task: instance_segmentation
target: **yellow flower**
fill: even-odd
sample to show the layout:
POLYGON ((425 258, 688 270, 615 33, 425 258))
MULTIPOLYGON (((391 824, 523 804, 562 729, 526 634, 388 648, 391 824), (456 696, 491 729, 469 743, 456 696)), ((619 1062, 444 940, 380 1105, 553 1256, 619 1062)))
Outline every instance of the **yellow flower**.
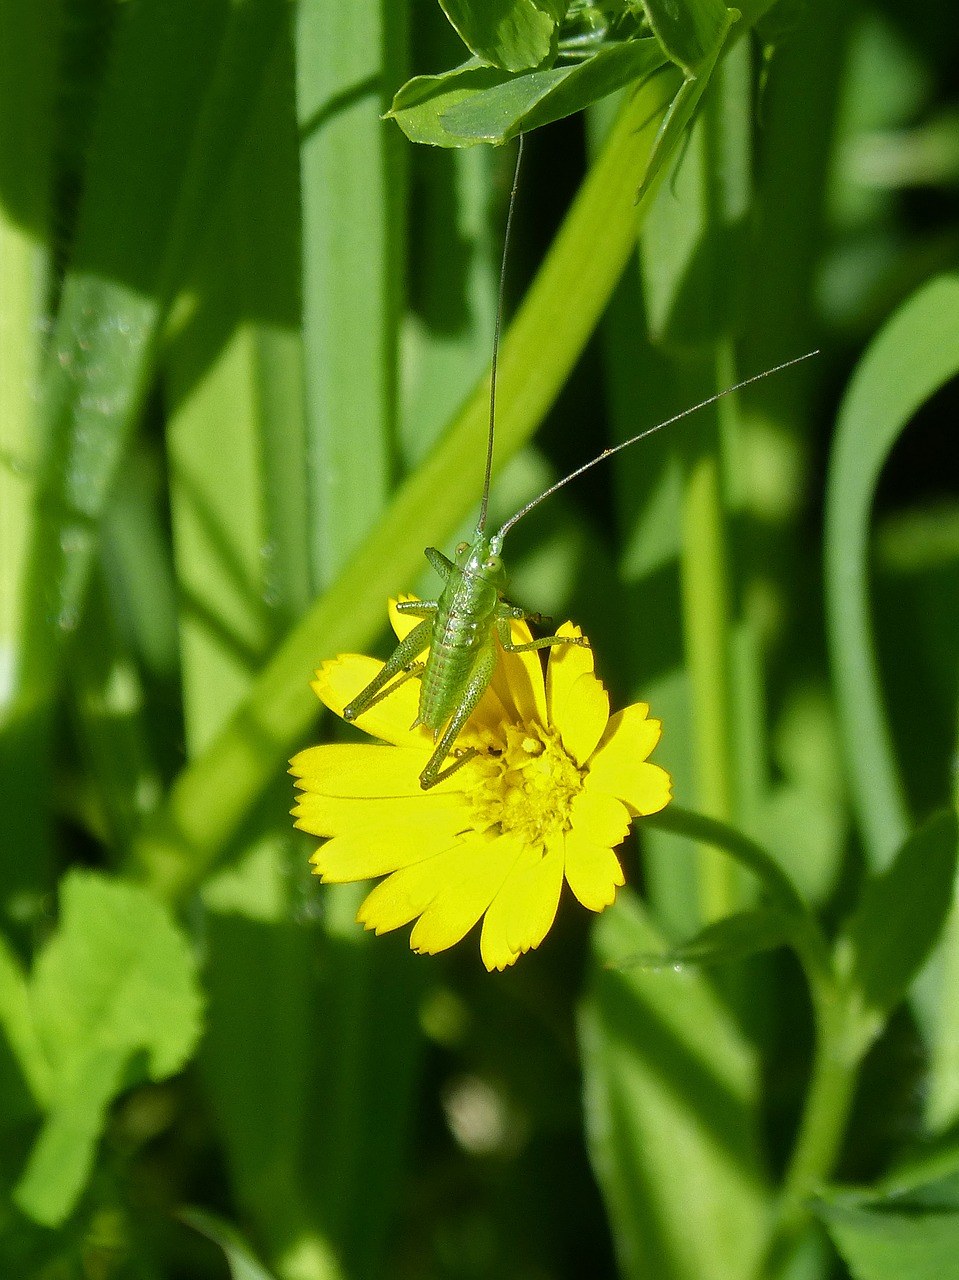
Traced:
MULTIPOLYGON (((310 860, 324 882, 340 883, 384 876, 359 908, 358 921, 381 934, 416 920, 409 943, 414 951, 433 954, 457 943, 483 918, 480 952, 487 969, 503 969, 543 940, 555 917, 564 880, 584 907, 599 912, 612 903, 624 876, 614 849, 625 837, 632 817, 659 812, 670 800, 670 775, 646 760, 660 737, 661 725, 641 702, 609 716, 608 694, 594 673, 591 649, 566 644, 550 648, 545 683, 539 654, 501 652, 494 679, 456 745, 474 748, 478 754, 430 791, 422 791, 418 778, 434 747, 431 733, 423 727, 410 728, 417 714, 419 681, 411 678, 356 720, 356 726, 383 742, 313 746, 295 756, 290 765, 301 792, 294 813, 297 827, 326 839, 310 860)), ((373 658, 348 653, 322 665, 312 686, 321 700, 337 714, 383 667, 373 658)), ((417 620, 397 613, 391 601, 391 622, 401 640, 417 620)), ((531 639, 526 623, 513 623, 514 644, 531 639)), ((558 634, 583 634, 566 622, 558 634)))

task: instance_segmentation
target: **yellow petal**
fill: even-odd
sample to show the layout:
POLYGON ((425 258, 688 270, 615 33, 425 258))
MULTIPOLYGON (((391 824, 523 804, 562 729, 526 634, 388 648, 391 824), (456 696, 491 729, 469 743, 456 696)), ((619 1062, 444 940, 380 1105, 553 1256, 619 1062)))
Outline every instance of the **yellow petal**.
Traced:
MULTIPOLYGON (((290 762, 290 771, 298 780, 297 784, 302 790, 337 797, 392 797, 421 795, 419 776, 429 757, 429 747, 408 748, 362 743, 350 744, 330 744, 311 747, 297 754, 290 762)), ((451 779, 438 785, 445 790, 451 790, 451 779)))
MULTIPOLYGON (((636 767, 629 791, 621 796, 633 815, 645 816, 659 812, 668 805, 672 797, 672 780, 668 772, 660 766, 645 761, 636 767)), ((585 785, 589 790, 590 782, 588 777, 585 785)))
MULTIPOLYGON (((557 715, 565 704, 572 688, 581 676, 594 671, 594 660, 591 648, 577 645, 564 644, 551 647, 549 651, 546 679, 547 700, 551 726, 559 727, 557 715)), ((583 634, 579 627, 567 621, 558 628, 556 635, 582 638, 583 634)))
POLYGON ((315 874, 321 876, 324 882, 343 883, 383 876, 443 852, 455 844, 461 825, 460 816, 440 811, 423 817, 412 827, 397 826, 361 827, 328 840, 318 848, 311 858, 315 874))
POLYGON ((618 711, 611 717, 591 765, 591 770, 602 762, 605 767, 617 757, 622 757, 631 765, 646 759, 659 741, 662 730, 662 721, 648 717, 648 703, 637 703, 618 711))
POLYGON ((501 971, 515 963, 521 952, 510 947, 507 938, 506 930, 502 913, 495 912, 495 900, 484 917, 480 943, 481 958, 488 971, 501 971))
POLYGON ((555 919, 564 877, 564 846, 562 838, 558 838, 551 845, 544 856, 538 858, 534 865, 524 867, 508 879, 500 894, 510 897, 510 908, 507 923, 507 939, 512 949, 521 952, 537 947, 546 935, 555 919))
POLYGON ((573 893, 583 906, 590 910, 600 912, 614 901, 617 887, 625 883, 625 879, 618 858, 610 847, 592 841, 574 828, 565 834, 565 877, 573 893))
POLYGON ((612 716, 599 748, 590 761, 586 789, 602 791, 621 798, 633 814, 650 814, 660 811, 671 799, 671 779, 661 767, 644 762, 661 736, 661 721, 647 717, 648 707, 641 703, 626 708, 612 716))
POLYGON ((587 787, 574 798, 570 811, 571 825, 582 837, 590 842, 611 847, 621 843, 629 828, 630 815, 625 805, 618 799, 602 791, 591 790, 587 787))
POLYGON ((539 865, 543 859, 539 850, 524 846, 520 856, 499 892, 495 896, 484 917, 480 945, 482 959, 488 970, 501 970, 514 963, 521 953, 521 949, 510 942, 509 933, 514 903, 516 898, 515 887, 517 880, 521 882, 524 874, 539 865))
MULTIPOLYGON (((510 720, 546 724, 546 698, 541 659, 537 650, 522 654, 504 651, 497 640, 497 667, 493 682, 494 689, 504 706, 510 720)), ((528 624, 521 620, 510 620, 510 637, 513 644, 529 643, 533 638, 528 624)))
POLYGON ((475 837, 469 841, 471 864, 449 880, 423 912, 411 934, 410 947, 417 952, 433 954, 449 947, 461 940, 485 912, 523 851, 519 842, 511 837, 502 836, 494 839, 475 837))
POLYGON ((591 673, 583 673, 571 686, 565 701, 552 715, 552 722, 559 730, 563 745, 578 765, 582 766, 589 760, 602 736, 609 718, 609 699, 607 691, 597 677, 591 673))
POLYGON ((470 842, 464 841, 429 858, 396 871, 375 887, 363 902, 357 914, 357 921, 378 934, 392 930, 406 924, 424 911, 447 883, 458 878, 465 868, 471 868, 475 861, 470 842))
MULTIPOLYGON (((353 723, 368 734, 395 745, 412 747, 433 742, 430 733, 421 726, 411 729, 418 712, 420 681, 412 677, 404 681, 399 687, 358 717, 353 723)), ((343 708, 365 688, 381 670, 384 663, 364 655, 346 654, 324 663, 317 672, 312 687, 322 702, 341 717, 343 708)))
POLYGON ((353 798, 331 797, 309 792, 301 794, 293 811, 297 827, 318 836, 330 837, 372 827, 406 826, 415 831, 417 825, 439 811, 455 815, 461 829, 469 826, 470 810, 463 795, 455 792, 440 793, 435 789, 415 796, 388 798, 353 798))

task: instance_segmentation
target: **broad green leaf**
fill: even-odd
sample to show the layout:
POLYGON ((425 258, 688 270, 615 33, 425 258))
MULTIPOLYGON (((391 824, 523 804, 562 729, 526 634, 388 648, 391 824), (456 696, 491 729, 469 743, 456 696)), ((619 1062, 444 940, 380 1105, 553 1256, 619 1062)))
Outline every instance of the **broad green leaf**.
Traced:
POLYGON ((827 480, 825 531, 826 605, 829 646, 841 732, 853 800, 870 865, 877 870, 887 866, 909 830, 902 784, 895 760, 875 656, 869 602, 869 530, 872 501, 882 468, 896 440, 921 405, 959 371, 959 276, 942 276, 924 286, 895 313, 867 350, 854 375, 840 409, 827 480))
POLYGON ((728 7, 720 0, 642 0, 642 4, 654 32, 668 57, 685 71, 687 76, 696 76, 702 67, 712 64, 731 24, 741 16, 738 10, 728 7))
POLYGON ((954 812, 938 813, 906 841, 888 868, 867 883, 858 907, 847 928, 846 937, 851 948, 851 976, 861 990, 866 1007, 882 1019, 902 998, 934 945, 952 904, 959 845, 959 826, 954 812))
POLYGON ((439 0, 449 20, 471 52, 485 62, 509 72, 519 72, 539 65, 555 53, 557 27, 567 5, 561 0, 439 0))
POLYGON ((499 143, 571 114, 625 86, 646 77, 664 65, 666 61, 656 41, 648 38, 607 46, 585 62, 512 76, 474 60, 445 75, 415 77, 399 90, 389 113, 412 141, 447 147, 471 146, 479 142, 499 143))
POLYGON ((264 1268, 238 1230, 231 1224, 216 1215, 200 1209, 188 1208, 179 1211, 178 1216, 182 1222, 208 1238, 222 1249, 228 1263, 232 1280, 274 1280, 273 1276, 264 1268))
POLYGON ((30 999, 36 1030, 50 1064, 50 1093, 47 1119, 15 1194, 20 1208, 37 1221, 51 1226, 66 1218, 81 1191, 108 1105, 138 1059, 134 1074, 159 1080, 179 1070, 189 1058, 199 1037, 201 1001, 192 950, 164 907, 142 888, 94 873, 74 870, 62 881, 60 925, 38 954, 30 984, 30 999))
POLYGON ((789 926, 780 914, 769 908, 738 912, 708 925, 687 942, 660 952, 634 954, 612 963, 612 967, 619 969, 637 967, 649 969, 680 969, 688 965, 702 965, 721 964, 741 960, 755 953, 774 949, 784 944, 789 938, 789 926))
POLYGON ((596 960, 580 1020, 588 1149, 607 1206, 622 1275, 630 1280, 700 1280, 707 1277, 751 1275, 763 1240, 767 1195, 759 1159, 755 1063, 732 1018, 701 974, 612 971, 605 966, 637 948, 662 948, 662 940, 635 897, 624 890, 614 907, 605 912, 593 930, 596 960))
POLYGON ((855 1280, 944 1280, 955 1275, 959 1253, 959 1212, 899 1212, 820 1202, 815 1207, 855 1280))

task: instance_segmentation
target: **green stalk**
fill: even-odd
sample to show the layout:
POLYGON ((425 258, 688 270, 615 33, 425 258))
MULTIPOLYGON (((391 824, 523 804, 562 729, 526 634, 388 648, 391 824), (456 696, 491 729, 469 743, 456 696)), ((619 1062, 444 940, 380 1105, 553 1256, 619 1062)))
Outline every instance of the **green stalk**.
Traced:
MULTIPOLYGON (((702 417, 696 446, 685 473, 682 502, 681 583, 686 656, 693 706, 694 752, 697 768, 699 802, 705 812, 726 822, 735 818, 734 720, 731 661, 731 605, 726 520, 720 437, 720 410, 718 406, 702 417)), ((712 850, 703 849, 699 862, 700 908, 705 922, 730 914, 737 906, 736 868, 726 859, 718 858, 712 850)), ((732 361, 717 359, 719 383, 727 377, 723 370, 732 361)))
MULTIPOLYGON (((437 447, 398 492, 391 505, 326 592, 288 636, 217 739, 178 777, 167 804, 141 838, 133 856, 137 869, 163 897, 177 899, 195 888, 238 827, 279 763, 305 738, 318 710, 307 683, 319 659, 370 643, 383 623, 386 597, 412 579, 427 541, 442 541, 474 504, 481 489, 489 382, 484 378, 437 447)), ((654 81, 640 88, 626 104, 599 159, 592 168, 503 343, 499 368, 498 467, 528 439, 550 406, 590 336, 631 253, 647 200, 637 208, 634 203, 666 105, 664 87, 654 81)))
POLYGON ((782 1275, 807 1219, 809 1200, 830 1176, 840 1151, 854 1095, 859 1065, 871 1039, 864 1033, 851 992, 837 983, 828 985, 818 983, 811 986, 817 1033, 810 1081, 793 1151, 783 1180, 776 1218, 759 1275, 764 1280, 782 1275))

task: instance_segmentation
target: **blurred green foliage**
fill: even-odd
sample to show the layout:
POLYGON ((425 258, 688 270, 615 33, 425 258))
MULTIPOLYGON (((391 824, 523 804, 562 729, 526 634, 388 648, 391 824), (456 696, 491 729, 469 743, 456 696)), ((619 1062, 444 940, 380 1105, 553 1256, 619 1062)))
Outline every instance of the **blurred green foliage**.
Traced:
POLYGON ((731 10, 718 0, 205 0, 0 0, 0 1274, 19 1280, 364 1280, 368 1277, 678 1280, 945 1280, 959 1255, 959 910, 956 902, 959 276, 958 26, 948 0, 751 0, 731 10), (539 507, 507 547, 514 597, 585 628, 615 704, 641 696, 666 723, 659 759, 674 773, 677 806, 642 827, 627 853, 629 887, 594 927, 567 901, 545 945, 502 976, 484 973, 470 941, 440 959, 414 959, 403 937, 371 939, 356 926, 354 887, 321 887, 308 877, 309 843, 291 830, 286 758, 322 731, 308 680, 322 658, 383 643, 386 594, 424 586, 422 549, 468 530, 480 496, 496 278, 512 155, 487 145, 531 132, 508 276, 492 518, 496 522, 600 450, 815 345, 820 356, 670 427, 539 507))

